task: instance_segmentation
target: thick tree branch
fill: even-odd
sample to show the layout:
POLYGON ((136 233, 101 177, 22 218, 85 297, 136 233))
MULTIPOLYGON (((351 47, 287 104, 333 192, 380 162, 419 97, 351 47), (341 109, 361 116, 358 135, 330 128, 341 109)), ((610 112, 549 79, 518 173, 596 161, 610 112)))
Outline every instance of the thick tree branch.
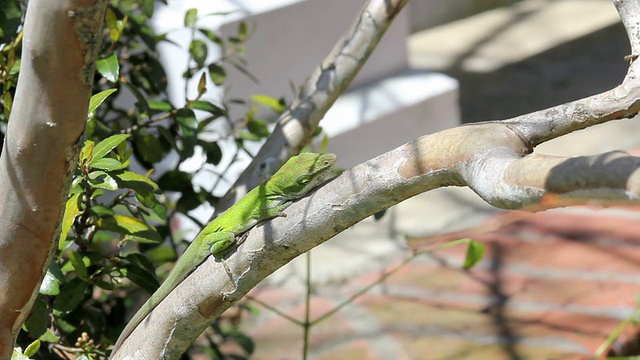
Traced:
POLYGON ((31 0, 29 4, 25 22, 22 61, 15 99, 0 160, 0 285, 0 314, 0 359, 9 358, 18 332, 32 305, 58 235, 58 225, 67 195, 71 172, 76 165, 75 147, 84 129, 91 89, 94 67, 100 42, 100 33, 106 0, 31 0))

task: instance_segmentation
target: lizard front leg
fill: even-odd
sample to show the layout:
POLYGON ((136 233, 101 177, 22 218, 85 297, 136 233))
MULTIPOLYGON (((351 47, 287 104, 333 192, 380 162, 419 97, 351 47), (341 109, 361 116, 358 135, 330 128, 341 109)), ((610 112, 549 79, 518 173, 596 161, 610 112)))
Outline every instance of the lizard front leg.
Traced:
POLYGON ((224 256, 236 242, 236 236, 233 232, 229 231, 219 231, 207 235, 204 239, 204 245, 205 251, 208 250, 211 255, 215 258, 220 260, 227 274, 233 283, 234 278, 224 258, 224 256))

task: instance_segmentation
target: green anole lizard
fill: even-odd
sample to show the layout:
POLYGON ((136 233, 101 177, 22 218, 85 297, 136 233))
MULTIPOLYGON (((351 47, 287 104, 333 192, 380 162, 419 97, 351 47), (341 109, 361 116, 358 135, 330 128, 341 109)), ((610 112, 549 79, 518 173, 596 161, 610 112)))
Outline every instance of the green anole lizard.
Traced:
POLYGON ((249 192, 237 203, 208 224, 198 235, 180 258, 171 272, 159 288, 140 309, 129 322, 121 334, 113 349, 112 354, 116 352, 122 343, 141 322, 156 306, 194 270, 211 255, 220 259, 229 251, 236 242, 237 238, 263 220, 286 215, 282 212, 294 201, 303 197, 317 186, 328 174, 336 162, 336 155, 329 153, 304 153, 291 158, 269 179, 249 192))

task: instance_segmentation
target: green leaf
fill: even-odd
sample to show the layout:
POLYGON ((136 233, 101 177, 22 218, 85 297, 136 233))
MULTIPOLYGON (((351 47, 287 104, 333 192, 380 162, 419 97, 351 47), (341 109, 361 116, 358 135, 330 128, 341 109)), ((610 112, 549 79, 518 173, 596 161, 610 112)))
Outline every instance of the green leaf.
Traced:
POLYGON ((40 347, 40 343, 41 343, 39 339, 37 339, 34 341, 25 349, 24 354, 25 356, 30 357, 31 357, 36 354, 40 347))
POLYGON ((159 191, 159 187, 155 182, 146 176, 133 172, 129 171, 125 171, 115 175, 122 187, 126 187, 135 191, 143 191, 150 192, 159 191))
POLYGON ((54 275, 54 274, 49 271, 47 271, 44 277, 40 287, 39 293, 45 295, 58 295, 60 290, 60 282, 54 275))
POLYGON ((89 180, 89 184, 94 188, 103 189, 113 191, 118 189, 118 185, 116 181, 112 176, 101 170, 91 171, 88 176, 89 180))
POLYGON ((101 205, 93 205, 91 208, 92 213, 96 216, 99 217, 105 217, 112 216, 115 214, 114 210, 105 206, 101 205))
POLYGON ((241 21, 238 26, 238 39, 241 41, 246 41, 247 37, 247 26, 245 22, 243 21, 241 21))
POLYGON ((254 341, 250 337, 239 331, 233 331, 231 334, 233 341, 241 347, 242 347, 245 352, 250 355, 251 353, 252 355, 255 350, 255 345, 254 341))
POLYGON ((127 240, 140 241, 138 238, 148 242, 158 243, 162 240, 155 229, 140 219, 125 215, 117 214, 111 217, 102 218, 98 219, 97 223, 100 228, 127 235, 134 235, 137 239, 131 238, 127 240))
POLYGON ((184 23, 186 27, 190 27, 194 25, 197 18, 197 9, 195 8, 190 8, 185 14, 184 23))
POLYGON ((377 221, 381 219, 382 219, 386 212, 386 209, 385 209, 378 212, 373 215, 374 216, 374 220, 377 221))
POLYGON ((119 73, 119 65, 118 60, 115 54, 111 53, 109 56, 99 59, 96 63, 96 68, 100 74, 106 78, 109 81, 114 83, 118 81, 119 73))
POLYGON ((319 150, 320 152, 324 152, 328 149, 327 148, 329 142, 329 138, 327 134, 325 134, 319 146, 319 150))
POLYGON ((52 343, 56 343, 60 341, 60 338, 56 335, 49 329, 47 329, 45 333, 41 336, 38 338, 42 341, 52 343))
MULTIPOLYGON (((46 303, 41 299, 37 298, 34 303, 31 313, 28 318, 24 325, 28 333, 34 337, 38 338, 46 332, 47 328, 47 319, 48 321, 47 307, 46 303)), ((25 352, 26 355, 26 349, 25 352)))
POLYGON ((151 163, 156 163, 162 161, 164 152, 162 145, 159 139, 155 136, 141 132, 135 135, 135 143, 136 149, 139 153, 144 161, 151 163))
POLYGON ((3 112, 5 117, 6 118, 8 119, 10 117, 10 113, 12 106, 12 97, 10 92, 8 90, 4 95, 4 104, 3 102, 4 110, 3 112))
POLYGON ((121 143, 131 136, 129 134, 117 134, 109 137, 101 141, 97 144, 94 147, 91 160, 89 163, 89 166, 105 156, 121 143))
POLYGON ((136 192, 135 194, 135 198, 144 206, 148 208, 153 209, 158 204, 157 200, 155 196, 152 192, 136 192))
POLYGON ((226 79, 226 71, 220 66, 214 63, 213 63, 208 66, 209 74, 213 83, 219 86, 225 83, 226 79))
POLYGON ((144 289, 148 292, 151 293, 155 292, 159 286, 159 284, 153 274, 140 267, 133 265, 128 265, 120 269, 122 270, 124 276, 144 289))
POLYGON ((119 36, 117 28, 117 18, 114 12, 111 8, 107 8, 106 13, 106 22, 108 27, 110 31, 110 39, 112 42, 116 42, 118 40, 119 36))
POLYGON ((176 209, 177 211, 185 213, 192 210, 201 205, 205 201, 191 188, 183 190, 182 195, 176 204, 176 209))
POLYGON ((100 92, 92 96, 90 100, 88 112, 89 116, 93 116, 91 114, 95 111, 97 107, 103 103, 106 98, 110 96, 113 93, 117 91, 117 89, 109 89, 100 92))
POLYGON ((259 137, 260 138, 268 137, 270 134, 266 121, 257 119, 252 119, 247 125, 247 129, 250 133, 255 135, 259 137))
POLYGON ((94 169, 98 169, 110 171, 120 170, 126 167, 126 166, 119 161, 113 158, 103 158, 91 163, 90 168, 94 169))
POLYGON ((79 215, 80 211, 79 205, 80 193, 75 193, 68 199, 65 206, 65 210, 62 221, 61 226, 60 236, 58 245, 60 250, 64 247, 68 234, 73 224, 75 219, 79 215))
POLYGON ((155 267, 152 261, 150 260, 145 256, 139 253, 134 253, 127 255, 125 258, 129 263, 137 266, 142 268, 148 272, 151 273, 155 273, 155 267))
POLYGON ((183 137, 185 142, 185 146, 183 146, 183 155, 186 157, 190 157, 193 153, 193 145, 195 145, 199 128, 198 127, 198 122, 193 111, 186 108, 178 110, 175 116, 175 119, 179 126, 182 132, 183 137))
POLYGON ((167 112, 172 110, 173 108, 171 104, 169 102, 157 100, 148 100, 147 102, 150 109, 155 111, 162 112, 167 112))
POLYGON ((164 204, 160 203, 159 203, 154 207, 152 209, 155 215, 159 217, 160 219, 164 221, 167 220, 167 208, 164 204))
POLYGON ((198 90, 199 96, 203 95, 207 91, 206 84, 206 74, 207 73, 203 72, 200 78, 198 86, 198 90))
POLYGON ((222 151, 220 147, 217 142, 210 142, 199 140, 198 143, 203 149, 207 157, 207 162, 214 165, 218 165, 222 158, 222 151))
POLYGON ((210 40, 216 44, 220 47, 223 47, 224 43, 222 39, 215 33, 212 31, 206 29, 200 28, 197 30, 199 31, 210 40))
POLYGON ((69 260, 73 267, 77 275, 81 278, 82 278, 86 279, 88 275, 87 268, 84 262, 82 255, 72 250, 71 250, 69 254, 69 260))
POLYGON ((181 151, 176 142, 173 132, 166 128, 161 126, 157 126, 159 127, 155 127, 158 131, 165 143, 169 145, 171 148, 177 152, 181 151))
POLYGON ((210 102, 201 100, 197 100, 188 105, 189 109, 204 111, 211 113, 215 115, 220 116, 224 113, 224 110, 210 102))
POLYGON ((79 157, 79 161, 82 165, 89 161, 90 158, 93 152, 94 147, 95 145, 94 141, 90 140, 86 140, 80 153, 79 157))
POLYGON ((142 0, 141 3, 141 8, 143 13, 147 18, 151 18, 153 16, 154 10, 154 5, 155 1, 153 0, 142 0))
MULTIPOLYGON (((17 59, 13 65, 10 70, 10 75, 14 75, 18 73, 19 73, 20 68, 21 64, 21 60, 19 59, 17 59)), ((6 50, 6 47, 5 48, 6 50)))
POLYGON ((189 52, 193 59, 195 61, 199 69, 203 67, 207 59, 208 51, 206 43, 203 40, 197 39, 191 42, 189 46, 189 52))
POLYGON ((85 297, 89 292, 90 285, 81 279, 79 278, 74 278, 63 286, 59 295, 54 300, 53 308, 58 311, 65 313, 72 311, 83 302, 85 297))
POLYGON ((266 95, 260 94, 253 94, 250 98, 257 103, 262 105, 272 110, 277 113, 281 113, 285 110, 284 101, 266 95))
POLYGON ((193 189, 192 184, 192 175, 178 170, 171 170, 162 175, 158 180, 158 186, 165 191, 172 191, 181 192, 193 189))
POLYGON ((469 239, 469 243, 468 243, 466 255, 463 267, 466 270, 470 269, 478 263, 483 257, 485 252, 485 248, 484 244, 469 239))

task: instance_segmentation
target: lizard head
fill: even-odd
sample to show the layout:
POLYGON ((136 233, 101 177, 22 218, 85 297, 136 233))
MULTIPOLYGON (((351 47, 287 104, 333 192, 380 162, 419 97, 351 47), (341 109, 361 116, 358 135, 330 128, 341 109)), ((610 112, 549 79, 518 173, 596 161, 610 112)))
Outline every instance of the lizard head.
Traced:
POLYGON ((298 198, 304 195, 314 188, 325 179, 336 162, 336 155, 331 153, 302 153, 289 159, 272 177, 270 181, 272 185, 278 188, 280 193, 284 195, 288 198, 298 198))

